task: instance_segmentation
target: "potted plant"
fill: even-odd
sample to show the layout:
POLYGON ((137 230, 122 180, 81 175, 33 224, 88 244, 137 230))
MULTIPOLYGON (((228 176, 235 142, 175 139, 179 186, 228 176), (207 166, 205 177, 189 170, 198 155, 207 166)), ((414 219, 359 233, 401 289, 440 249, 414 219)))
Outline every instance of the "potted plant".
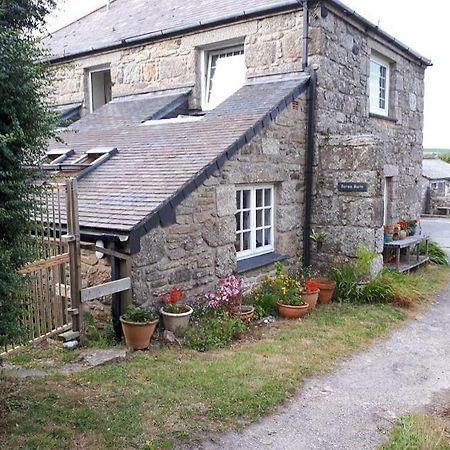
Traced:
POLYGON ((418 223, 417 219, 411 219, 407 221, 407 223, 409 231, 409 236, 413 236, 416 234, 416 230, 417 224, 418 223))
POLYGON ((310 235, 310 239, 314 242, 315 242, 317 250, 320 251, 323 245, 323 243, 326 239, 327 237, 327 233, 323 231, 319 232, 312 230, 312 232, 310 235))
POLYGON ((250 305, 242 305, 242 295, 247 286, 244 282, 242 278, 239 278, 234 275, 231 275, 221 280, 220 280, 215 291, 206 294, 206 299, 210 307, 215 308, 221 308, 230 314, 235 316, 247 322, 251 321, 254 315, 254 307, 250 305))
POLYGON ((136 350, 140 350, 148 348, 152 336, 158 322, 158 318, 156 314, 146 308, 132 305, 129 305, 125 314, 120 317, 120 320, 126 344, 127 347, 136 350))
POLYGON ((176 303, 184 297, 184 292, 173 286, 172 290, 168 293, 162 293, 161 295, 165 304, 161 307, 160 312, 162 316, 164 328, 169 331, 173 332, 177 336, 181 337, 185 332, 189 325, 190 317, 193 313, 193 309, 187 305, 176 303))
POLYGON ((398 225, 400 228, 400 233, 399 235, 401 240, 406 238, 408 234, 408 222, 404 220, 400 220, 398 223, 398 225))
POLYGON ((301 296, 304 301, 309 305, 309 309, 316 309, 316 306, 320 292, 319 285, 316 280, 308 279, 305 282, 305 287, 303 291, 301 291, 301 296))
POLYGON ((328 278, 317 278, 313 280, 318 284, 319 289, 318 304, 326 304, 330 302, 333 296, 334 291, 336 287, 336 282, 328 278))
POLYGON ((302 298, 301 293, 305 287, 299 280, 282 273, 282 263, 278 261, 275 265, 276 272, 274 282, 277 291, 278 299, 276 303, 279 315, 282 317, 290 319, 297 319, 303 317, 307 314, 309 305, 302 298))

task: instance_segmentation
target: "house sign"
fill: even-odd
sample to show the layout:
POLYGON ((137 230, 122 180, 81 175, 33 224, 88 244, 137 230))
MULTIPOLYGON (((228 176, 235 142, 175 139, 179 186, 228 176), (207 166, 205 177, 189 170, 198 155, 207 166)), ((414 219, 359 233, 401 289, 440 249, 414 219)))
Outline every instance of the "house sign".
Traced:
POLYGON ((344 192, 367 192, 368 190, 368 183, 358 182, 339 182, 338 185, 338 190, 344 192))

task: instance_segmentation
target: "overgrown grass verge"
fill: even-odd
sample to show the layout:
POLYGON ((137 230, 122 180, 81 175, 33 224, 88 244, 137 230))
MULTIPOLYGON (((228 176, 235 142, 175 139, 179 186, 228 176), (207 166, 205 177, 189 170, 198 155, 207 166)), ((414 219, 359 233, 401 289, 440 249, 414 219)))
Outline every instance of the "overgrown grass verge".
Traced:
MULTIPOLYGON (((383 336, 408 316, 404 311, 392 305, 366 305, 332 304, 318 308, 301 321, 281 321, 258 329, 258 338, 239 342, 226 349, 202 353, 183 348, 163 348, 134 353, 127 362, 96 369, 67 377, 57 376, 34 380, 1 380, 0 389, 0 448, 57 449, 71 448, 106 449, 142 448, 148 442, 148 448, 169 449, 179 442, 192 443, 203 438, 208 434, 241 427, 269 412, 296 392, 304 379, 331 369, 336 360, 363 348, 376 338, 383 336)), ((447 283, 450 276, 448 269, 432 266, 395 281, 400 285, 411 285, 425 298, 447 283)), ((52 358, 61 362, 66 359, 53 354, 52 358)))
POLYGON ((450 436, 443 421, 439 418, 431 415, 419 414, 411 414, 403 417, 398 420, 391 432, 389 440, 379 448, 382 450, 446 450, 450 449, 450 436))

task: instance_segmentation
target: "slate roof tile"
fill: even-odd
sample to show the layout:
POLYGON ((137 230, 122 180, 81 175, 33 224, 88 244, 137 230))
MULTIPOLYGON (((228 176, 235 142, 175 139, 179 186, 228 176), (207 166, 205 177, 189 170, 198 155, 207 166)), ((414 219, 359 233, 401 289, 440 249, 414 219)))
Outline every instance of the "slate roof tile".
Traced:
MULTIPOLYGON (((98 109, 96 117, 84 121, 86 125, 75 124, 61 135, 67 146, 74 149, 76 157, 93 147, 118 148, 118 153, 81 179, 78 186, 79 196, 80 223, 82 227, 113 231, 129 231, 144 227, 145 221, 160 212, 169 201, 176 204, 183 198, 182 190, 192 191, 190 184, 206 178, 205 172, 218 157, 222 164, 226 159, 225 153, 233 146, 237 148, 246 142, 242 137, 274 109, 285 107, 287 99, 293 100, 301 87, 305 89, 309 77, 301 72, 280 80, 267 77, 265 82, 254 83, 250 82, 216 108, 197 121, 170 123, 159 122, 155 125, 139 124, 142 116, 131 114, 139 122, 133 124, 128 115, 130 108, 113 111, 119 125, 110 128, 111 104, 98 109), (120 117, 123 112, 128 118, 120 117), (103 110, 107 118, 103 119, 103 110)), ((149 99, 147 112, 153 108, 149 99)), ((54 143, 55 147, 61 148, 61 143, 54 143)))

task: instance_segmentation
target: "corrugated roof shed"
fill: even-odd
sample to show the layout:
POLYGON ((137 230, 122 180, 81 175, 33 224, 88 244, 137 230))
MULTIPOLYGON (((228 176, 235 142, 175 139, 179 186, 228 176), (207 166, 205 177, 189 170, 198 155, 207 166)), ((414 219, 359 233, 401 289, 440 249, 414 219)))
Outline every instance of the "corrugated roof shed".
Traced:
POLYGON ((438 158, 431 159, 427 158, 422 161, 422 172, 424 177, 433 180, 439 180, 450 179, 450 164, 438 158))
MULTIPOLYGON (((132 230, 138 230, 138 235, 143 235, 151 228, 167 221, 173 213, 174 208, 190 193, 265 127, 285 108, 306 89, 309 78, 304 72, 283 77, 266 77, 249 82, 215 109, 206 113, 202 120, 174 123, 167 123, 163 121, 154 121, 152 125, 140 124, 125 124, 118 118, 119 126, 111 126, 114 122, 100 120, 92 121, 90 127, 71 127, 61 135, 68 148, 73 148, 77 156, 94 147, 118 148, 117 154, 79 181, 79 201, 80 225, 85 228, 128 233, 132 230)), ((111 109, 107 105, 97 111, 99 117, 105 110, 108 114, 111 109)), ((54 147, 61 147, 61 143, 55 143, 54 147)))

